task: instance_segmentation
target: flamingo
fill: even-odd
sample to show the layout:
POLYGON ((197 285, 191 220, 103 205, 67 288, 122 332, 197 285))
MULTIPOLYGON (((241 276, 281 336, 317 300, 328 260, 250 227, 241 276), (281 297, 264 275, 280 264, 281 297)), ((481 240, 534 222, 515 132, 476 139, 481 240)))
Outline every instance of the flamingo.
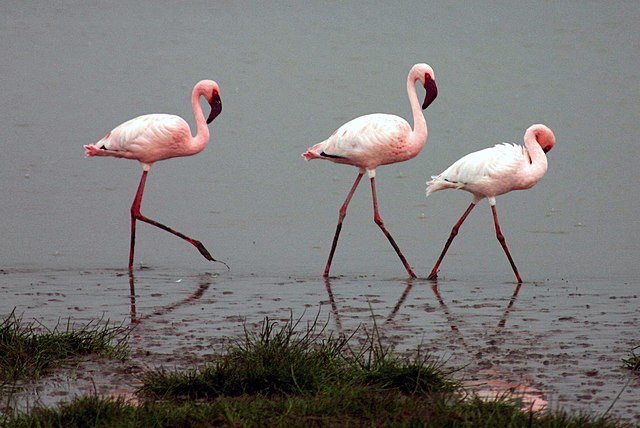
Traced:
POLYGON ((463 222, 478 202, 487 197, 491 207, 496 231, 496 235, 510 263, 518 283, 523 282, 510 253, 500 228, 496 208, 496 197, 514 190, 522 190, 532 188, 544 175, 548 166, 546 154, 552 149, 556 141, 553 132, 544 124, 534 124, 527 129, 524 135, 524 146, 504 143, 468 154, 457 161, 438 176, 434 176, 427 183, 426 195, 445 189, 459 189, 469 192, 473 195, 473 200, 462 216, 454 226, 442 252, 428 278, 432 280, 436 279, 439 266, 463 222))
POLYGON ((413 115, 414 130, 406 120, 394 115, 377 113, 358 117, 346 123, 336 130, 328 139, 311 147, 302 155, 306 160, 317 159, 324 159, 335 163, 355 166, 360 170, 339 212, 339 217, 332 245, 323 276, 328 277, 332 261, 348 205, 361 179, 366 171, 370 179, 373 203, 374 221, 386 236, 401 260, 410 277, 416 277, 400 249, 386 228, 379 213, 375 185, 376 167, 408 160, 418 155, 426 142, 428 133, 426 121, 422 113, 433 101, 438 96, 433 69, 427 64, 414 64, 407 77, 407 92, 413 115), (426 93, 421 109, 419 103, 415 85, 418 80, 423 86, 426 93))
POLYGON ((203 150, 209 142, 209 132, 208 125, 221 113, 222 107, 218 83, 211 80, 202 80, 195 85, 191 99, 197 126, 197 133, 194 138, 186 121, 179 116, 166 114, 149 114, 140 116, 123 123, 112 130, 102 139, 94 144, 84 146, 87 157, 103 156, 139 160, 143 170, 137 191, 131 209, 131 230, 129 262, 129 271, 133 270, 136 225, 136 221, 140 220, 171 233, 194 245, 207 260, 216 261, 202 243, 160 223, 143 216, 140 211, 141 202, 148 172, 154 162, 176 157, 195 155, 203 150), (200 97, 204 97, 211 107, 211 113, 206 120, 199 102, 200 97))

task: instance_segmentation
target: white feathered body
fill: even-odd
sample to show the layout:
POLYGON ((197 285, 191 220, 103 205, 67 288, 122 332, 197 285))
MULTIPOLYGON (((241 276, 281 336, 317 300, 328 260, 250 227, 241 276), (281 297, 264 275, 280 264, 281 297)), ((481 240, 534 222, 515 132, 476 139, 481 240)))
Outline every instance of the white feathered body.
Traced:
POLYGON ((417 156, 424 145, 426 137, 418 144, 410 144, 409 138, 412 131, 408 122, 403 118, 389 114, 376 113, 362 116, 347 122, 335 131, 328 139, 313 146, 304 155, 306 159, 321 158, 327 159, 337 163, 344 163, 368 170, 372 170, 379 166, 404 161, 417 156))
POLYGON ((103 139, 92 145, 86 147, 88 156, 110 156, 138 160, 144 165, 150 165, 154 162, 180 156, 187 156, 195 154, 190 128, 186 121, 179 116, 167 114, 147 114, 132 119, 121 124, 108 133, 103 139))
MULTIPOLYGON (((473 194, 476 201, 486 197, 492 198, 510 191, 528 189, 535 185, 542 177, 547 169, 546 157, 542 155, 541 160, 534 165, 528 151, 525 147, 514 144, 504 143, 468 154, 457 161, 444 171, 427 182, 427 195, 437 191, 450 188, 464 190, 473 194)), ((542 149, 537 145, 541 153, 542 149)))

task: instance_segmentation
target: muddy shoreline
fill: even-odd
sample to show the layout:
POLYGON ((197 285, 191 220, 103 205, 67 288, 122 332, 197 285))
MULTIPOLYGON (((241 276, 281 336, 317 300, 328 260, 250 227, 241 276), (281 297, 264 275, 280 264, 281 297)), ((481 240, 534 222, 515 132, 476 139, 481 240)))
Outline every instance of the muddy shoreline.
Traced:
POLYGON ((287 320, 292 316, 306 326, 316 319, 335 334, 354 334, 355 343, 376 327, 385 344, 402 353, 412 353, 418 348, 446 361, 449 367, 463 367, 457 374, 472 390, 484 395, 516 390, 553 409, 561 407, 569 411, 604 412, 625 387, 610 413, 636 423, 640 421, 637 398, 640 393, 640 378, 621 367, 621 362, 635 342, 640 315, 638 295, 617 290, 616 284, 601 281, 524 283, 520 288, 514 283, 475 284, 443 279, 438 282, 339 277, 326 282, 319 278, 235 276, 228 274, 183 272, 182 276, 156 269, 147 269, 134 274, 135 298, 131 299, 129 277, 121 271, 5 271, 0 277, 1 313, 15 309, 25 321, 36 320, 49 328, 68 319, 79 325, 100 318, 115 323, 130 323, 133 329, 130 339, 131 358, 123 363, 93 357, 76 362, 13 394, 13 405, 18 408, 54 404, 80 394, 132 396, 139 376, 147 369, 159 368, 185 370, 208 361, 234 338, 243 337, 244 329, 255 330, 265 318, 287 320))

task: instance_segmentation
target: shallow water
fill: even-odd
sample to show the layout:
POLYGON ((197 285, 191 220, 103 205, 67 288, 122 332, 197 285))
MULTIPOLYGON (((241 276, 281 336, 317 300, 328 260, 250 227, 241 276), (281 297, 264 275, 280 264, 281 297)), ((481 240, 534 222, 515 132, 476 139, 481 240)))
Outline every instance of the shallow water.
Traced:
POLYGON ((135 294, 129 294, 130 277, 118 270, 26 272, 6 272, 3 276, 2 301, 10 300, 21 310, 26 321, 36 313, 38 321, 51 328, 67 315, 80 325, 100 317, 110 321, 125 320, 135 326, 131 336, 132 358, 124 364, 93 359, 57 372, 23 394, 17 394, 23 405, 51 404, 81 393, 131 394, 144 370, 155 368, 188 369, 204 362, 235 338, 257 330, 266 317, 272 320, 299 320, 300 330, 316 322, 335 334, 354 335, 353 346, 377 329, 384 344, 400 353, 426 351, 445 361, 449 368, 463 367, 455 376, 485 392, 496 382, 524 386, 548 407, 603 412, 615 401, 612 413, 638 422, 637 395, 640 390, 640 379, 633 376, 627 386, 629 372, 620 367, 620 360, 636 342, 637 326, 640 320, 639 295, 627 293, 629 284, 605 280, 594 281, 548 280, 520 285, 486 279, 467 281, 445 279, 438 281, 390 279, 363 276, 350 278, 340 277, 324 281, 314 277, 272 277, 145 269, 133 275, 135 294))
MULTIPOLYGON (((265 318, 327 317, 334 328, 349 332, 375 315, 389 341, 404 351, 420 345, 455 364, 469 364, 469 376, 495 376, 528 383, 543 391, 550 405, 604 412, 627 381, 619 360, 638 342, 639 207, 633 192, 638 181, 638 54, 640 6, 635 2, 538 4, 535 8, 504 2, 463 6, 418 2, 400 7, 352 2, 327 6, 272 3, 267 6, 202 2, 184 4, 140 2, 120 8, 62 1, 46 6, 8 2, 0 6, 1 99, 0 228, 4 244, 0 248, 0 315, 16 312, 49 325, 67 317, 80 323, 104 316, 114 322, 139 320, 134 365, 169 363, 186 353, 211 353, 210 344, 242 333, 245 320, 251 327, 265 318), (384 323, 408 288, 403 267, 372 220, 369 188, 364 182, 351 203, 332 270, 330 288, 320 279, 340 206, 357 171, 327 162, 303 162, 299 154, 354 116, 379 111, 411 117, 405 93, 406 73, 414 62, 427 62, 434 67, 440 95, 425 112, 429 128, 428 145, 415 160, 378 169, 377 184, 381 215, 419 277, 427 276, 452 226, 471 200, 466 193, 449 191, 424 198, 424 182, 464 154, 502 141, 521 142, 525 127, 541 121, 554 129, 558 143, 549 156, 549 172, 535 188, 497 198, 502 229, 525 282, 514 299, 513 275, 495 237, 489 208, 485 201, 470 215, 441 267, 438 299, 429 281, 414 280, 391 321, 384 323), (142 213, 197 238, 232 269, 205 261, 188 245, 145 224, 139 227, 136 261, 135 308, 132 315, 127 266, 130 206, 140 173, 137 163, 111 159, 84 159, 82 148, 128 118, 148 112, 176 112, 194 124, 188 98, 193 84, 204 77, 217 80, 222 88, 223 113, 211 126, 211 145, 196 157, 160 162, 150 172, 142 213)), ((637 421, 638 378, 627 386, 612 411, 637 421)), ((63 397, 91 387, 69 378, 52 383, 45 396, 63 397)), ((117 389, 127 376, 103 369, 90 376, 107 390, 117 389)))

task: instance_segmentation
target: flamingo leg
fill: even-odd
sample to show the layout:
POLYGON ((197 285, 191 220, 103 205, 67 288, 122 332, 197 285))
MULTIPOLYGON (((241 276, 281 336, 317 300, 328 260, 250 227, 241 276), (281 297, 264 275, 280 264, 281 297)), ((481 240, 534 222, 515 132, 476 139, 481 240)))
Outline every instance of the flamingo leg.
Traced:
POLYGON ((518 272, 517 268, 509 251, 507 246, 506 241, 500 229, 497 213, 495 205, 491 205, 492 210, 496 233, 497 238, 503 248, 512 268, 515 275, 518 283, 522 283, 522 280, 518 272))
POLYGON ((344 202, 339 211, 339 217, 338 222, 333 240, 332 246, 330 252, 324 271, 323 277, 328 278, 331 265, 336 248, 338 240, 341 230, 343 221, 346 215, 347 208, 350 201, 364 173, 365 172, 360 172, 357 177, 344 202))
POLYGON ((441 254, 438 259, 428 278, 429 280, 433 280, 437 279, 437 272, 440 265, 447 251, 453 240, 458 233, 460 227, 465 220, 476 204, 472 202, 467 209, 454 226, 441 254))
POLYGON ((377 199, 375 187, 375 177, 370 177, 371 185, 373 203, 374 217, 374 222, 377 224, 388 239, 391 244, 402 262, 407 272, 411 278, 416 278, 416 276, 409 265, 406 259, 402 253, 399 247, 386 228, 380 215, 378 209, 377 199))
POLYGON ((133 264, 135 248, 136 222, 137 216, 141 215, 140 214, 140 208, 148 171, 144 170, 132 205, 130 210, 131 214, 131 223, 130 244, 130 248, 129 263, 128 268, 131 273, 133 268, 133 264))
MULTIPOLYGON (((175 235, 194 245, 207 260, 214 261, 219 261, 214 259, 209 252, 200 241, 191 238, 183 234, 160 223, 146 217, 141 214, 140 209, 142 199, 148 171, 144 170, 142 175, 135 198, 131 207, 131 237, 129 263, 129 270, 133 270, 133 264, 135 244, 136 221, 139 220, 157 227, 175 235)), ((226 263, 222 262, 223 263, 226 267, 226 263)))

